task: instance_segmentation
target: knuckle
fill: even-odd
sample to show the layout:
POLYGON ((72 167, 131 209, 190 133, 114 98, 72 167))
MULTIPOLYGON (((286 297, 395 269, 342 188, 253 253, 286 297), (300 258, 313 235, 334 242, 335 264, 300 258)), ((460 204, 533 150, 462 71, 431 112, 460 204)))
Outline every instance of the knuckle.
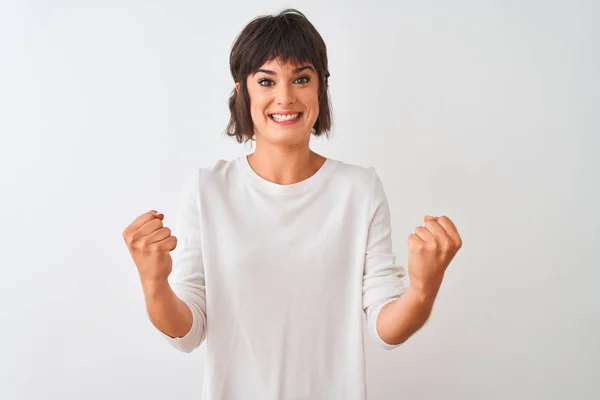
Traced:
POLYGON ((162 251, 161 244, 159 243, 153 243, 148 245, 148 250, 150 254, 156 254, 161 252, 162 251))
POLYGON ((151 248, 152 244, 150 236, 142 236, 144 237, 139 237, 136 241, 138 249, 144 251, 142 252, 147 252, 151 248))
POLYGON ((136 231, 131 234, 130 235, 130 240, 133 242, 137 242, 141 237, 141 233, 138 231, 136 231))
POLYGON ((149 247, 148 239, 146 238, 142 238, 136 242, 139 250, 147 251, 149 247))
POLYGON ((147 255, 151 255, 155 253, 156 251, 155 246, 156 248, 156 244, 154 243, 152 243, 147 240, 143 240, 144 244, 143 243, 143 247, 141 247, 142 252, 147 255))
POLYGON ((451 247, 451 242, 449 239, 445 238, 440 241, 440 248, 445 251, 449 250, 451 247))

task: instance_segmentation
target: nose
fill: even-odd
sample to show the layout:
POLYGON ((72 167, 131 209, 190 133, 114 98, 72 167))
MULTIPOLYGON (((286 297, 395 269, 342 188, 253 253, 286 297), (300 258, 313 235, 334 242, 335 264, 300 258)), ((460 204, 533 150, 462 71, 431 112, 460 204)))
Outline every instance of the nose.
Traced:
POLYGON ((281 106, 287 106, 293 104, 295 101, 295 97, 294 89, 292 84, 279 84, 276 91, 276 103, 281 106))

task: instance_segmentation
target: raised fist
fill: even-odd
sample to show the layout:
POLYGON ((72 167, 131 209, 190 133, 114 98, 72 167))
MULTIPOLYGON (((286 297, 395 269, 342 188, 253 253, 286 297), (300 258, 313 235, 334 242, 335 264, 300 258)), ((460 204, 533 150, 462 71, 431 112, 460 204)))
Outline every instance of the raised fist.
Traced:
POLYGON ((176 248, 177 242, 177 238, 171 235, 171 230, 167 227, 163 227, 163 223, 164 215, 152 210, 137 217, 123 232, 123 236, 138 271, 143 284, 161 283, 166 281, 172 269, 172 260, 170 252, 176 248))
POLYGON ((411 283, 415 288, 425 290, 429 288, 434 288, 440 285, 448 266, 458 251, 462 246, 462 240, 454 223, 447 216, 436 217, 424 216, 424 226, 420 226, 415 229, 415 233, 408 236, 408 272, 411 279, 411 283))

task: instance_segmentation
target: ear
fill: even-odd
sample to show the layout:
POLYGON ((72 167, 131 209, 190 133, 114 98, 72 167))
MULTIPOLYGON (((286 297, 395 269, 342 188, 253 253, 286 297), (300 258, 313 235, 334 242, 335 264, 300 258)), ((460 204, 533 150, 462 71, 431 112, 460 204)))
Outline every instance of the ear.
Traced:
POLYGON ((239 93, 240 83, 238 82, 236 82, 236 86, 235 89, 237 94, 239 95, 239 93))

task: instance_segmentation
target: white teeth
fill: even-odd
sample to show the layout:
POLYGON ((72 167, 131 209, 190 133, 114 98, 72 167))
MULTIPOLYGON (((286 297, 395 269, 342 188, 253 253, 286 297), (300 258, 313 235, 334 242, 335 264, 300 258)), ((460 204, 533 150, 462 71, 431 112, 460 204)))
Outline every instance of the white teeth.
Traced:
POLYGON ((288 121, 291 120, 295 119, 299 117, 300 113, 294 113, 296 114, 283 115, 277 114, 273 114, 271 115, 275 121, 280 122, 288 121))

